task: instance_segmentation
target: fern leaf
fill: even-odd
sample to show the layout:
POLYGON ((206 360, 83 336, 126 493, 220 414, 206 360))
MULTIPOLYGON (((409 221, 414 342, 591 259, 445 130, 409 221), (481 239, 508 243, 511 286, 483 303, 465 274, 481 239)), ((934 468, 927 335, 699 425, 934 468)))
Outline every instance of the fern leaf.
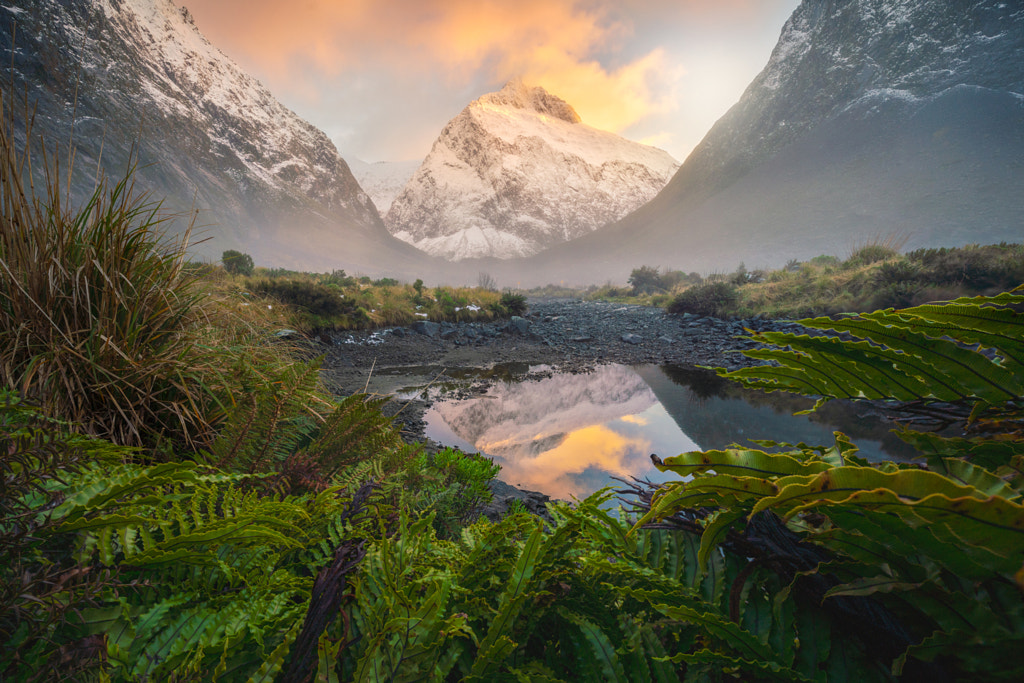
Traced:
POLYGON ((473 664, 471 671, 472 676, 483 677, 497 664, 501 662, 515 648, 515 642, 505 635, 511 632, 515 620, 521 610, 526 598, 526 592, 534 573, 542 548, 543 532, 537 527, 526 541, 521 551, 520 556, 499 598, 497 611, 479 648, 477 657, 473 664))
POLYGON ((578 615, 565 610, 560 610, 560 614, 569 621, 577 626, 584 638, 594 661, 598 664, 602 681, 619 681, 626 683, 630 681, 627 677, 614 646, 607 636, 597 625, 578 615))

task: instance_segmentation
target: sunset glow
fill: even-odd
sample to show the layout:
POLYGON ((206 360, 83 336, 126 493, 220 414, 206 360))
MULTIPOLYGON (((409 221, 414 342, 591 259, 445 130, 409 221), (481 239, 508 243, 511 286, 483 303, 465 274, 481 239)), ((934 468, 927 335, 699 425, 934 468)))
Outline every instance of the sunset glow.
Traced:
POLYGON ((342 150, 369 160, 422 158, 445 122, 472 100, 518 76, 569 101, 587 124, 657 145, 682 159, 764 64, 788 13, 797 5, 796 0, 710 2, 706 0, 631 2, 552 0, 408 0, 283 3, 269 0, 191 0, 188 4, 201 31, 239 63, 257 75, 283 101, 331 135, 342 150))
POLYGON ((624 436, 603 425, 594 425, 570 432, 558 446, 531 457, 501 458, 502 478, 530 490, 542 490, 557 498, 584 497, 589 493, 582 482, 570 475, 576 475, 589 468, 598 469, 619 477, 639 476, 651 468, 647 455, 651 447, 650 439, 624 436))

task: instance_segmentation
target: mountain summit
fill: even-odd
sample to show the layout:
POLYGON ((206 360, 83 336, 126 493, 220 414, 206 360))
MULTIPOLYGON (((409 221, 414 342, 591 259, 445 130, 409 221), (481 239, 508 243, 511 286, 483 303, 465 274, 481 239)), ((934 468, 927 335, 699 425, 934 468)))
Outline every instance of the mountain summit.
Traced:
POLYGON ((679 165, 668 153, 586 125, 568 103, 542 89, 514 79, 501 90, 478 98, 447 124, 418 170, 395 200, 385 218, 386 227, 396 236, 431 254, 454 260, 478 257, 510 258, 531 255, 549 246, 576 238, 629 213, 658 194, 679 165))
POLYGON ((1021 2, 922 0, 804 0, 786 23, 770 59, 739 100, 712 128, 657 199, 620 222, 539 256, 528 268, 545 282, 553 271, 589 282, 624 276, 642 263, 704 271, 735 268, 742 260, 749 266, 778 266, 790 259, 848 253, 853 246, 895 233, 908 237, 907 248, 1021 240, 1024 205, 1024 8, 1021 2))

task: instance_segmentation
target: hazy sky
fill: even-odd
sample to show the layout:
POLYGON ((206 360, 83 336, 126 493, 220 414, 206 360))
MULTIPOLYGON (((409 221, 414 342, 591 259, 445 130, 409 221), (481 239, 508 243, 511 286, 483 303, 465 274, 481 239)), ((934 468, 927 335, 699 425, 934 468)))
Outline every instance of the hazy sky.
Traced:
POLYGON ((573 104, 585 123, 666 149, 681 162, 714 123, 737 99, 766 62, 784 23, 800 0, 398 0, 184 0, 206 37, 246 69, 259 78, 281 101, 327 133, 343 153, 369 161, 423 159, 445 123, 481 94, 497 90, 513 76, 543 87, 573 104))

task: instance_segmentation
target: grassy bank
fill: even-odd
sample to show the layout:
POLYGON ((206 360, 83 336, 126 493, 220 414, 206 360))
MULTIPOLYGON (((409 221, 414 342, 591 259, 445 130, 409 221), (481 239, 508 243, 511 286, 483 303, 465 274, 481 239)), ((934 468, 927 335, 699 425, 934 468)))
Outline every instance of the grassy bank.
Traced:
POLYGON ((627 286, 608 285, 575 291, 576 295, 592 298, 663 306, 672 312, 702 315, 749 317, 756 315, 784 318, 906 307, 964 296, 984 295, 1011 289, 1024 282, 1024 244, 970 245, 962 247, 921 249, 902 253, 889 244, 875 243, 858 248, 845 259, 824 255, 802 262, 792 261, 782 269, 749 271, 741 264, 734 272, 705 275, 662 270, 646 266, 634 269, 627 286))
POLYGON ((239 298, 238 306, 284 307, 278 322, 308 332, 331 330, 349 330, 408 325, 418 320, 458 322, 488 321, 526 312, 525 300, 521 295, 477 287, 427 287, 419 280, 405 284, 389 278, 374 280, 368 277, 349 276, 342 270, 326 273, 313 273, 255 267, 250 274, 229 273, 223 266, 195 264, 192 268, 201 273, 205 285, 221 297, 239 298))

